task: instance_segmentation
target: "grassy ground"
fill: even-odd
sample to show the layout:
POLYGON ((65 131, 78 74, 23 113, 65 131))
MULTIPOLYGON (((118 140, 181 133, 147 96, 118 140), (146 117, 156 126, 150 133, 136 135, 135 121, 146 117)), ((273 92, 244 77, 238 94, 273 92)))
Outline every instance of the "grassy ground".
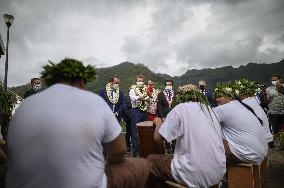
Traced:
POLYGON ((262 188, 284 188, 284 150, 279 150, 279 146, 277 144, 276 147, 272 149, 269 150, 268 159, 269 160, 268 164, 268 170, 266 174, 264 175, 262 183, 262 188))

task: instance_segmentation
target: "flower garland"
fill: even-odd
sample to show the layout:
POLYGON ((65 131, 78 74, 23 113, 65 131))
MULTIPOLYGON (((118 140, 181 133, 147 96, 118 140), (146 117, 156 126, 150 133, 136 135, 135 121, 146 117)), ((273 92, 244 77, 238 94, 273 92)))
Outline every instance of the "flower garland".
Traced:
POLYGON ((174 91, 172 90, 169 91, 165 89, 163 92, 164 95, 168 104, 168 105, 170 109, 173 102, 174 96, 174 91), (169 96, 169 92, 172 92, 171 96, 169 96))
MULTIPOLYGON (((139 97, 148 95, 147 92, 147 86, 145 85, 142 86, 144 87, 139 87, 136 85, 134 85, 130 88, 133 89, 136 95, 139 96, 139 97)), ((137 102, 138 106, 141 111, 146 111, 148 107, 148 101, 146 100, 138 100, 137 102)))
POLYGON ((185 85, 179 88, 176 95, 176 104, 178 104, 191 101, 196 102, 198 102, 207 106, 209 105, 209 104, 206 97, 201 93, 197 87, 197 86, 190 84, 186 85, 185 85))
POLYGON ((221 82, 223 83, 218 83, 214 91, 214 96, 217 98, 224 96, 230 97, 234 99, 237 99, 235 98, 239 97, 240 92, 239 91, 234 84, 235 83, 229 82, 221 82))
POLYGON ((106 93, 108 98, 111 103, 115 105, 118 101, 119 99, 119 88, 115 90, 111 87, 111 83, 108 83, 106 86, 106 93), (115 92, 114 96, 112 95, 113 93, 111 92, 115 92))
POLYGON ((245 95, 254 96, 258 88, 258 85, 254 82, 250 81, 246 79, 242 79, 235 81, 235 88, 239 91, 239 95, 245 95))
POLYGON ((58 82, 59 81, 79 80, 83 80, 86 82, 95 80, 96 76, 96 71, 95 67, 91 65, 86 65, 85 67, 81 61, 74 59, 68 58, 64 58, 60 63, 56 64, 50 61, 48 65, 43 66, 43 70, 41 73, 42 77, 44 80, 47 86, 49 86, 58 82))

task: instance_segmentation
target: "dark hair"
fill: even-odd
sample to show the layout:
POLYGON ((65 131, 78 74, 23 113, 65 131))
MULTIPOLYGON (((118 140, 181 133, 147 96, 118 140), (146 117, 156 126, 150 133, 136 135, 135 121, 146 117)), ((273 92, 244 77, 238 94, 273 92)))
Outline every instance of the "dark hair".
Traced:
POLYGON ((116 75, 114 75, 111 77, 110 78, 108 82, 109 84, 109 82, 113 82, 115 78, 119 79, 120 78, 116 75))
POLYGON ((276 77, 278 80, 282 78, 281 77, 279 74, 275 74, 270 77, 276 77))
POLYGON ((137 74, 136 80, 139 78, 144 78, 142 79, 146 78, 141 74, 139 74, 138 76, 137 74))
POLYGON ((32 83, 37 80, 40 80, 40 78, 33 78, 31 79, 31 83, 32 83))
POLYGON ((173 86, 173 80, 169 79, 168 78, 165 82, 165 86, 166 84, 166 82, 171 82, 173 86))

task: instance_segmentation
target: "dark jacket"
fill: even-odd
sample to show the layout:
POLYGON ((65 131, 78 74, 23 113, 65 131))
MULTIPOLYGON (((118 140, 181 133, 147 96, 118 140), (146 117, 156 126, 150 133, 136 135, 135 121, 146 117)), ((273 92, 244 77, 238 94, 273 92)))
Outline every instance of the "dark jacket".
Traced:
POLYGON ((32 89, 29 90, 25 92, 24 97, 24 99, 28 97, 38 93, 40 91, 37 91, 32 88, 32 89))
POLYGON ((209 91, 205 90, 205 93, 202 92, 207 99, 209 103, 209 104, 211 107, 215 106, 215 101, 214 103, 213 97, 211 93, 209 91))
MULTIPOLYGON (((117 112, 118 114, 118 118, 117 116, 118 121, 121 121, 121 119, 123 116, 123 112, 125 104, 125 98, 123 93, 121 92, 123 91, 119 91, 119 98, 117 103, 115 104, 114 109, 114 113, 117 112)), ((111 109, 112 111, 113 107, 113 104, 109 101, 106 91, 106 89, 101 89, 99 93, 99 94, 107 103, 111 109)))
MULTIPOLYGON (((170 108, 165 96, 164 95, 163 91, 162 91, 158 94, 157 109, 157 116, 161 118, 166 118, 167 115, 171 109, 172 108, 170 108)), ((172 100, 175 100, 175 96, 174 99, 172 100)))

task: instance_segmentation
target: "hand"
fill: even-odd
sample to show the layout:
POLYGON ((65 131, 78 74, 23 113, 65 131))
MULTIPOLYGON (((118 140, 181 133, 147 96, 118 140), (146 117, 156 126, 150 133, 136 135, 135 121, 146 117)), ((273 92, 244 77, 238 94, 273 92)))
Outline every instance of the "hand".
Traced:
POLYGON ((140 96, 139 95, 139 100, 144 100, 144 95, 140 96))
POLYGON ((153 124, 156 125, 156 129, 160 129, 158 128, 160 127, 162 123, 162 119, 157 117, 153 120, 153 124))

